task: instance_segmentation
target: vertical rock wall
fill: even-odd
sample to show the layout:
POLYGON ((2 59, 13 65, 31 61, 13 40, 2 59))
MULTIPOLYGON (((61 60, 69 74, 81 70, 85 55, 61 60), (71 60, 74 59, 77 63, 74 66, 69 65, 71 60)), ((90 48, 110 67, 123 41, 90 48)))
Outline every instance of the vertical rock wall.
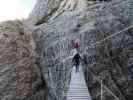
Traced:
POLYGON ((32 35, 30 31, 26 31, 26 27, 25 30, 23 24, 19 21, 8 21, 0 24, 0 100, 22 100, 25 98, 27 98, 38 92, 39 92, 39 88, 41 87, 42 83, 39 67, 35 64, 36 60, 36 56, 35 49, 36 48, 35 43, 33 40, 32 35))
POLYGON ((52 100, 56 99, 59 100, 63 100, 64 96, 63 95, 69 84, 70 76, 70 70, 72 67, 71 59, 67 59, 70 55, 70 51, 73 49, 71 45, 71 40, 78 37, 81 41, 81 45, 80 52, 83 57, 84 55, 84 60, 86 64, 84 68, 85 75, 89 90, 90 90, 92 97, 98 100, 100 99, 100 82, 103 77, 103 84, 109 88, 103 87, 104 92, 103 96, 104 96, 103 100, 115 100, 117 97, 121 100, 131 100, 132 96, 132 68, 131 70, 132 62, 132 30, 125 31, 120 34, 113 37, 97 45, 95 45, 96 42, 101 40, 131 25, 132 25, 132 0, 124 0, 126 1, 119 0, 107 2, 79 0, 71 0, 67 1, 63 0, 62 3, 60 0, 56 3, 53 3, 56 6, 50 6, 53 2, 52 0, 48 2, 45 2, 47 6, 42 6, 50 10, 50 14, 46 14, 44 15, 43 11, 49 13, 45 10, 40 9, 41 7, 40 3, 45 1, 39 2, 31 14, 29 20, 35 24, 34 35, 38 47, 37 51, 40 56, 38 60, 43 73, 43 77, 47 82, 49 89, 49 94, 54 98, 48 98, 52 100), (56 7, 56 9, 52 8, 56 7))

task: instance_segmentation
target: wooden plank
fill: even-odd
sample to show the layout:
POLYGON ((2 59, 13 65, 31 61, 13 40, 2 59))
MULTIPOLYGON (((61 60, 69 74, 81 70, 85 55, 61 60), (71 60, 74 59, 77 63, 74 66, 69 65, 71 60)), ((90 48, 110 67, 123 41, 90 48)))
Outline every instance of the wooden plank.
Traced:
POLYGON ((71 79, 69 89, 67 95, 67 100, 92 100, 87 87, 83 73, 81 66, 80 67, 79 73, 78 71, 76 74, 75 69, 75 67, 73 67, 71 79))

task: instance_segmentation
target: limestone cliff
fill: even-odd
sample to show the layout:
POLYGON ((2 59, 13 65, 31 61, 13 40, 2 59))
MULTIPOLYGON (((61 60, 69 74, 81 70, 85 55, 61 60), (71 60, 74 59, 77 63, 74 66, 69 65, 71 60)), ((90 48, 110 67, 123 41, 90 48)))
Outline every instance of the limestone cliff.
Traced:
POLYGON ((73 49, 71 44, 71 40, 75 38, 80 38, 81 42, 81 46, 80 51, 83 56, 86 63, 84 67, 85 76, 87 81, 88 87, 94 100, 100 100, 100 84, 102 78, 104 86, 103 88, 104 92, 103 96, 104 96, 103 100, 114 100, 118 99, 123 100, 132 100, 133 83, 132 76, 132 67, 133 38, 132 28, 125 31, 118 33, 126 28, 127 28, 133 24, 133 9, 132 11, 133 4, 132 0, 116 0, 100 1, 78 0, 49 0, 47 1, 43 0, 39 0, 35 7, 30 15, 29 20, 34 26, 34 35, 38 48, 37 50, 40 56, 38 61, 42 69, 43 75, 47 82, 51 94, 58 100, 63 100, 65 92, 69 83, 69 70, 65 70, 71 67, 71 60, 67 59, 70 55, 70 51, 73 49), (46 70, 48 71, 49 75, 46 74, 46 70), (67 76, 67 80, 63 80, 66 78, 67 76))
POLYGON ((133 53, 133 32, 132 28, 133 22, 133 0, 38 0, 34 8, 29 17, 26 21, 22 22, 18 21, 14 21, 5 22, 0 24, 0 91, 0 99, 3 100, 15 100, 15 99, 19 100, 27 98, 32 96, 36 94, 40 94, 40 91, 43 91, 43 95, 46 95, 46 100, 65 100, 71 76, 71 72, 72 64, 71 59, 69 59, 70 53, 73 48, 71 43, 73 39, 78 38, 81 40, 81 47, 79 51, 81 54, 84 60, 82 63, 87 84, 93 100, 100 100, 101 84, 101 79, 103 84, 103 100, 132 100, 133 96, 133 53))
POLYGON ((36 25, 47 22, 50 18, 51 20, 51 17, 56 17, 57 15, 62 13, 66 10, 72 10, 79 9, 77 10, 81 9, 80 10, 85 8, 87 5, 87 0, 38 0, 36 5, 35 6, 35 7, 30 15, 30 19, 32 22, 32 24, 36 24, 36 25))
POLYGON ((41 86, 42 82, 40 74, 40 70, 38 66, 36 64, 36 56, 35 47, 36 49, 35 43, 33 40, 31 32, 27 30, 27 28, 19 21, 8 21, 0 24, 0 100, 22 100, 22 99, 30 97, 38 91, 39 93, 39 90, 36 90, 41 86))

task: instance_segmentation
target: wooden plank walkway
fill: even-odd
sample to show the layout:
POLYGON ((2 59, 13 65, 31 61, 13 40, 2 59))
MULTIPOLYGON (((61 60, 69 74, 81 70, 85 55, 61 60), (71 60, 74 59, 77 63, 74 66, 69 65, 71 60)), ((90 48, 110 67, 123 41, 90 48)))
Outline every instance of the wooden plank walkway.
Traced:
POLYGON ((67 100, 92 100, 87 87, 83 73, 81 66, 80 67, 79 73, 78 71, 76 74, 75 69, 75 67, 73 67, 71 79, 69 89, 67 95, 67 100))

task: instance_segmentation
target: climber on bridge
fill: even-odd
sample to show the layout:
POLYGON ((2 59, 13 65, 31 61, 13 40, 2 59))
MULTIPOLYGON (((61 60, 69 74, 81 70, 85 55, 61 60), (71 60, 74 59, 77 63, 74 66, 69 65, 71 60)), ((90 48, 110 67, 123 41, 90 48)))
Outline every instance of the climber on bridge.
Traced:
POLYGON ((74 48, 78 49, 80 46, 80 40, 79 39, 75 39, 73 42, 73 44, 74 48))
POLYGON ((72 52, 73 52, 73 57, 72 61, 74 66, 76 67, 76 72, 79 72, 79 66, 81 58, 81 57, 77 50, 80 46, 80 40, 78 39, 76 39, 73 44, 74 44, 74 48, 72 52))

